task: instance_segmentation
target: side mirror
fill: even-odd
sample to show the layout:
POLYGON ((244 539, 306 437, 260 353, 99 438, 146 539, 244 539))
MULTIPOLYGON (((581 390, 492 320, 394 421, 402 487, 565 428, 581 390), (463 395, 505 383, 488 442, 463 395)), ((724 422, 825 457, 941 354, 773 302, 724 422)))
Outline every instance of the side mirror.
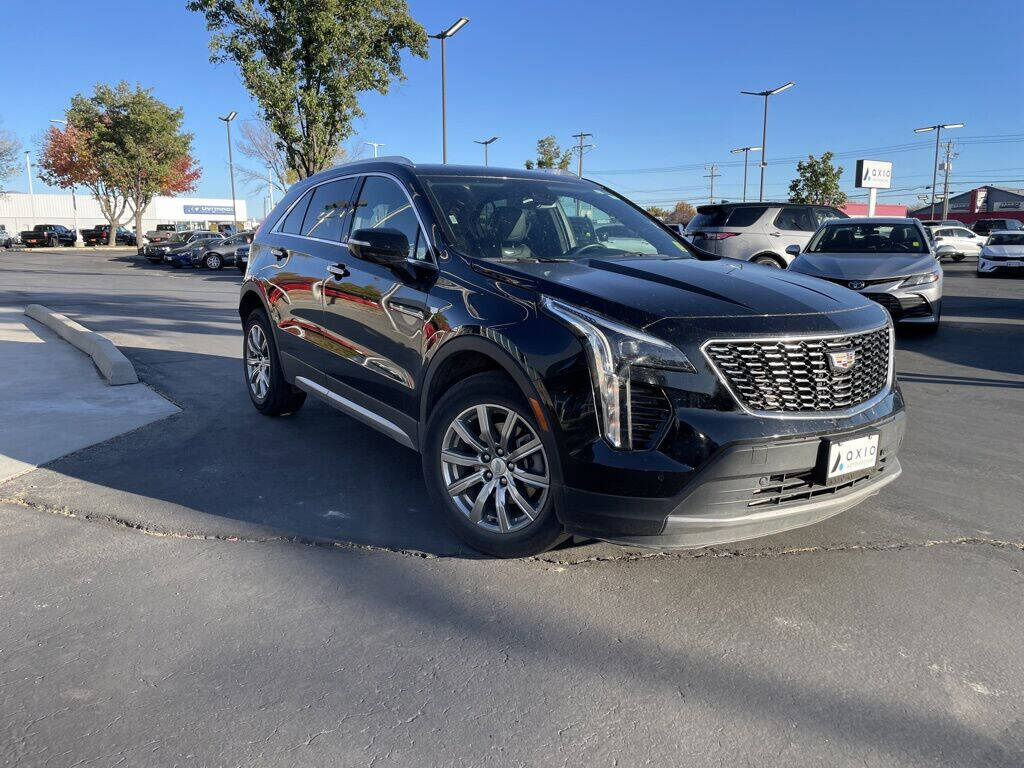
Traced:
POLYGON ((386 228, 379 229, 360 229, 353 232, 348 241, 349 247, 357 257, 361 258, 388 266, 394 266, 403 264, 408 260, 410 245, 408 239, 405 234, 396 229, 386 228))
POLYGON ((796 244, 792 244, 786 247, 785 252, 789 255, 796 257, 801 253, 801 247, 796 244))

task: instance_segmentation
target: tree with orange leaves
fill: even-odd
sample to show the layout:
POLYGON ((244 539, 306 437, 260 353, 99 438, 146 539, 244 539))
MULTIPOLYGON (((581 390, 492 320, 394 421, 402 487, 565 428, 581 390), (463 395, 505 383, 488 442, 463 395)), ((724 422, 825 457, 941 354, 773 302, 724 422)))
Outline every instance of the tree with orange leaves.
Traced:
POLYGON ((153 97, 151 90, 121 82, 117 86, 97 85, 92 96, 75 95, 66 114, 67 128, 63 131, 52 127, 44 142, 43 180, 66 188, 79 183, 90 188, 111 225, 110 244, 115 242, 117 226, 126 210, 134 216, 136 234, 140 244, 143 236, 142 217, 154 196, 179 194, 193 190, 201 172, 191 157, 192 134, 181 131, 184 110, 171 108, 153 97))

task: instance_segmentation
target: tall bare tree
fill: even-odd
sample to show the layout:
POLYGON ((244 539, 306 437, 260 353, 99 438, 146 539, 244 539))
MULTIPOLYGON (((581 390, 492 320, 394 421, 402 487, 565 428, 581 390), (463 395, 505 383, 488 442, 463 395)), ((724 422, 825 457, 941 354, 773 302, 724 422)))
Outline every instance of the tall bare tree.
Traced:
POLYGON ((16 174, 19 168, 19 156, 21 149, 21 145, 16 136, 12 133, 4 129, 0 128, 0 183, 16 174))

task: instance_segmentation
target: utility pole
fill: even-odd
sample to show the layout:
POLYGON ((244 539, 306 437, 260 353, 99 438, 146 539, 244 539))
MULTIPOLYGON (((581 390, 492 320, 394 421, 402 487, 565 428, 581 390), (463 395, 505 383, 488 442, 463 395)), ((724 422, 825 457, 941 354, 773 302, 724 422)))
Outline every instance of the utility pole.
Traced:
POLYGON ((938 159, 941 133, 943 129, 955 129, 964 127, 966 123, 952 123, 950 124, 938 124, 914 129, 914 133, 925 133, 935 131, 936 135, 935 155, 933 166, 933 182, 931 187, 932 193, 931 199, 930 218, 935 220, 935 194, 937 182, 938 159))
POLYGON ((581 132, 572 136, 578 139, 578 146, 575 148, 578 153, 578 164, 577 173, 578 177, 582 178, 583 172, 583 156, 585 150, 593 147, 593 145, 584 143, 585 139, 593 136, 593 134, 585 132, 581 132))
POLYGON ((715 200, 714 190, 715 178, 719 176, 718 168, 717 164, 712 164, 704 168, 710 172, 703 177, 705 178, 709 178, 710 182, 710 187, 709 202, 713 204, 715 200))
POLYGON ((953 151, 953 143, 951 140, 946 142, 946 148, 945 161, 943 165, 944 175, 942 221, 948 219, 949 203, 949 179, 952 161, 957 155, 953 151))

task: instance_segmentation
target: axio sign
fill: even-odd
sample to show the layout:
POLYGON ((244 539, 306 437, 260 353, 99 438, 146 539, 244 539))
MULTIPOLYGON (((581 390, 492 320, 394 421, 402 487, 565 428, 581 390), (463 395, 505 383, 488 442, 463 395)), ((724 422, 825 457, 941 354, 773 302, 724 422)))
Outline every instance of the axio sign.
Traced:
POLYGON ((213 205, 192 205, 187 204, 183 205, 183 214, 192 215, 233 216, 233 206, 213 205))
POLYGON ((877 189, 887 189, 891 188, 892 162, 865 160, 858 160, 856 166, 857 179, 855 184, 856 188, 877 189))

